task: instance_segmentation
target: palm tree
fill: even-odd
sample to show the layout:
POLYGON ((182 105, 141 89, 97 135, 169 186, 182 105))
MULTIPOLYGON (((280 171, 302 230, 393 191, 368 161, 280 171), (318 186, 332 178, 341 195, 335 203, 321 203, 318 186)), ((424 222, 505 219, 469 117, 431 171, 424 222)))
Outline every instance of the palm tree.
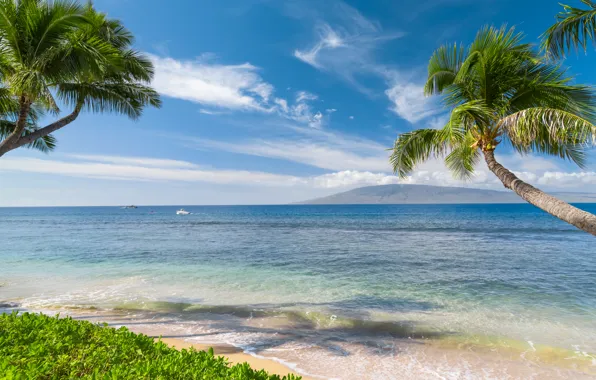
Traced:
POLYGON ((406 176, 420 163, 432 157, 444 157, 447 167, 459 178, 468 178, 473 175, 474 168, 483 155, 489 169, 498 177, 505 187, 512 190, 529 203, 589 233, 596 235, 596 216, 565 203, 520 180, 516 175, 496 161, 494 150, 506 144, 522 155, 533 152, 568 159, 583 168, 585 161, 584 147, 591 143, 595 128, 593 124, 596 99, 590 87, 571 84, 571 80, 559 66, 543 61, 533 50, 531 45, 522 43, 523 35, 506 28, 485 27, 477 35, 474 41, 467 49, 457 44, 443 46, 434 52, 430 60, 425 91, 427 95, 442 94, 445 104, 451 108, 450 121, 441 129, 421 129, 400 135, 396 141, 390 159, 394 171, 402 177, 406 176))
POLYGON ((566 51, 573 49, 577 50, 581 47, 586 52, 589 40, 595 41, 596 37, 596 3, 590 0, 581 0, 589 9, 582 9, 564 5, 564 11, 557 15, 557 22, 544 33, 543 46, 549 56, 556 58, 561 58, 565 56, 566 51))
POLYGON ((25 146, 46 151, 54 149, 55 141, 51 134, 74 121, 83 110, 98 112, 116 112, 137 120, 146 106, 160 107, 159 95, 149 85, 153 75, 153 66, 147 58, 131 48, 133 36, 119 21, 108 19, 105 14, 97 12, 90 3, 85 6, 66 0, 0 0, 0 102, 5 102, 0 107, 0 156, 14 149, 25 146), (60 114, 59 103, 73 109, 70 113, 42 128, 36 127, 37 115, 41 113, 60 114))

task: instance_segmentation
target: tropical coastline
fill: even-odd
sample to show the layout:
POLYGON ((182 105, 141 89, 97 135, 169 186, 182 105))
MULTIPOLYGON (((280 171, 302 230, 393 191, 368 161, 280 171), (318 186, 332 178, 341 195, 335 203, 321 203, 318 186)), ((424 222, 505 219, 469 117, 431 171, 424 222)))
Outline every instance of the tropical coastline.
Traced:
POLYGON ((596 192, 596 79, 590 58, 568 57, 572 50, 588 53, 596 40, 596 1, 580 0, 571 5, 520 0, 512 7, 504 2, 315 0, 196 2, 185 0, 175 7, 136 1, 102 3, 76 0, 1 0, 0 9, 0 376, 10 379, 83 378, 197 380, 226 379, 260 380, 511 379, 596 379, 596 192))
POLYGON ((595 267, 589 237, 527 205, 512 205, 400 205, 183 207, 193 213, 182 218, 174 213, 179 207, 141 207, 133 211, 116 208, 42 208, 0 209, 2 231, 10 236, 11 253, 0 256, 3 269, 2 301, 22 310, 70 316, 127 327, 137 333, 183 340, 186 344, 213 345, 269 360, 310 378, 374 379, 442 376, 448 378, 589 378, 595 376, 594 273, 595 267), (45 234, 44 245, 25 237, 34 231, 45 234), (71 231, 59 239, 51 239, 55 230, 71 231))

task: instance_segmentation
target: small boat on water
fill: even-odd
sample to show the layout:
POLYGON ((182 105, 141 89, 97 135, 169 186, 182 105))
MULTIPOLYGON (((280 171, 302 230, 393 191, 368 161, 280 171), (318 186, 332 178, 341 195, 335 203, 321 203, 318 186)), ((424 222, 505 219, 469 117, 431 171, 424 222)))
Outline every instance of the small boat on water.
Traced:
POLYGON ((128 206, 123 206, 122 209, 134 209, 138 208, 138 207, 134 205, 130 205, 128 206))
POLYGON ((191 213, 183 209, 181 209, 175 212, 177 213, 175 214, 180 215, 187 215, 191 214, 191 213))

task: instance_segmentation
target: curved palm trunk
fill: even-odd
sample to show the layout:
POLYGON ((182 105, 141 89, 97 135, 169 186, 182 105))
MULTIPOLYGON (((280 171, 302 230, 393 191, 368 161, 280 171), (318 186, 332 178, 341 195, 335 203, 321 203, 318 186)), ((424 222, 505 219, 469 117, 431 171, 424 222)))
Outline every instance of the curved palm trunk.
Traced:
POLYGON ((81 110, 81 106, 77 105, 72 113, 60 119, 55 122, 50 124, 45 127, 20 138, 13 147, 13 149, 32 143, 36 140, 44 137, 60 129, 76 120, 81 110))
POLYGON ((15 148, 17 142, 21 136, 27 124, 27 119, 29 115, 31 104, 24 96, 21 96, 20 101, 20 110, 18 118, 16 122, 15 128, 13 132, 9 135, 2 141, 0 141, 0 156, 4 155, 7 152, 15 148))
MULTIPOLYGON (((24 136, 9 141, 7 137, 4 141, 0 142, 0 158, 7 152, 32 143, 36 140, 44 137, 60 129, 76 120, 80 113, 83 103, 79 102, 72 113, 36 131, 24 136)), ((22 134, 24 127, 20 129, 16 128, 14 134, 22 134)))
POLYGON ((494 151, 490 150, 483 152, 488 167, 500 180, 503 184, 529 203, 566 222, 573 225, 578 228, 591 234, 596 236, 596 215, 591 214, 545 193, 538 189, 524 182, 507 169, 497 162, 494 156, 494 151))

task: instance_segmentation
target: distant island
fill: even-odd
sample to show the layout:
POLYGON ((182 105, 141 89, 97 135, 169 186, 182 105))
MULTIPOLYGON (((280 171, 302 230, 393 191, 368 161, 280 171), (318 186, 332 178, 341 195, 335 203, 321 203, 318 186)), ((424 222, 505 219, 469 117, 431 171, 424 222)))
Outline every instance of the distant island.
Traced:
MULTIPOLYGON (((380 185, 359 188, 325 197, 300 202, 296 204, 475 204, 498 203, 526 203, 522 199, 512 192, 456 187, 446 187, 423 185, 380 185)), ((571 203, 596 203, 596 194, 588 193, 560 192, 553 192, 552 195, 571 203)))

